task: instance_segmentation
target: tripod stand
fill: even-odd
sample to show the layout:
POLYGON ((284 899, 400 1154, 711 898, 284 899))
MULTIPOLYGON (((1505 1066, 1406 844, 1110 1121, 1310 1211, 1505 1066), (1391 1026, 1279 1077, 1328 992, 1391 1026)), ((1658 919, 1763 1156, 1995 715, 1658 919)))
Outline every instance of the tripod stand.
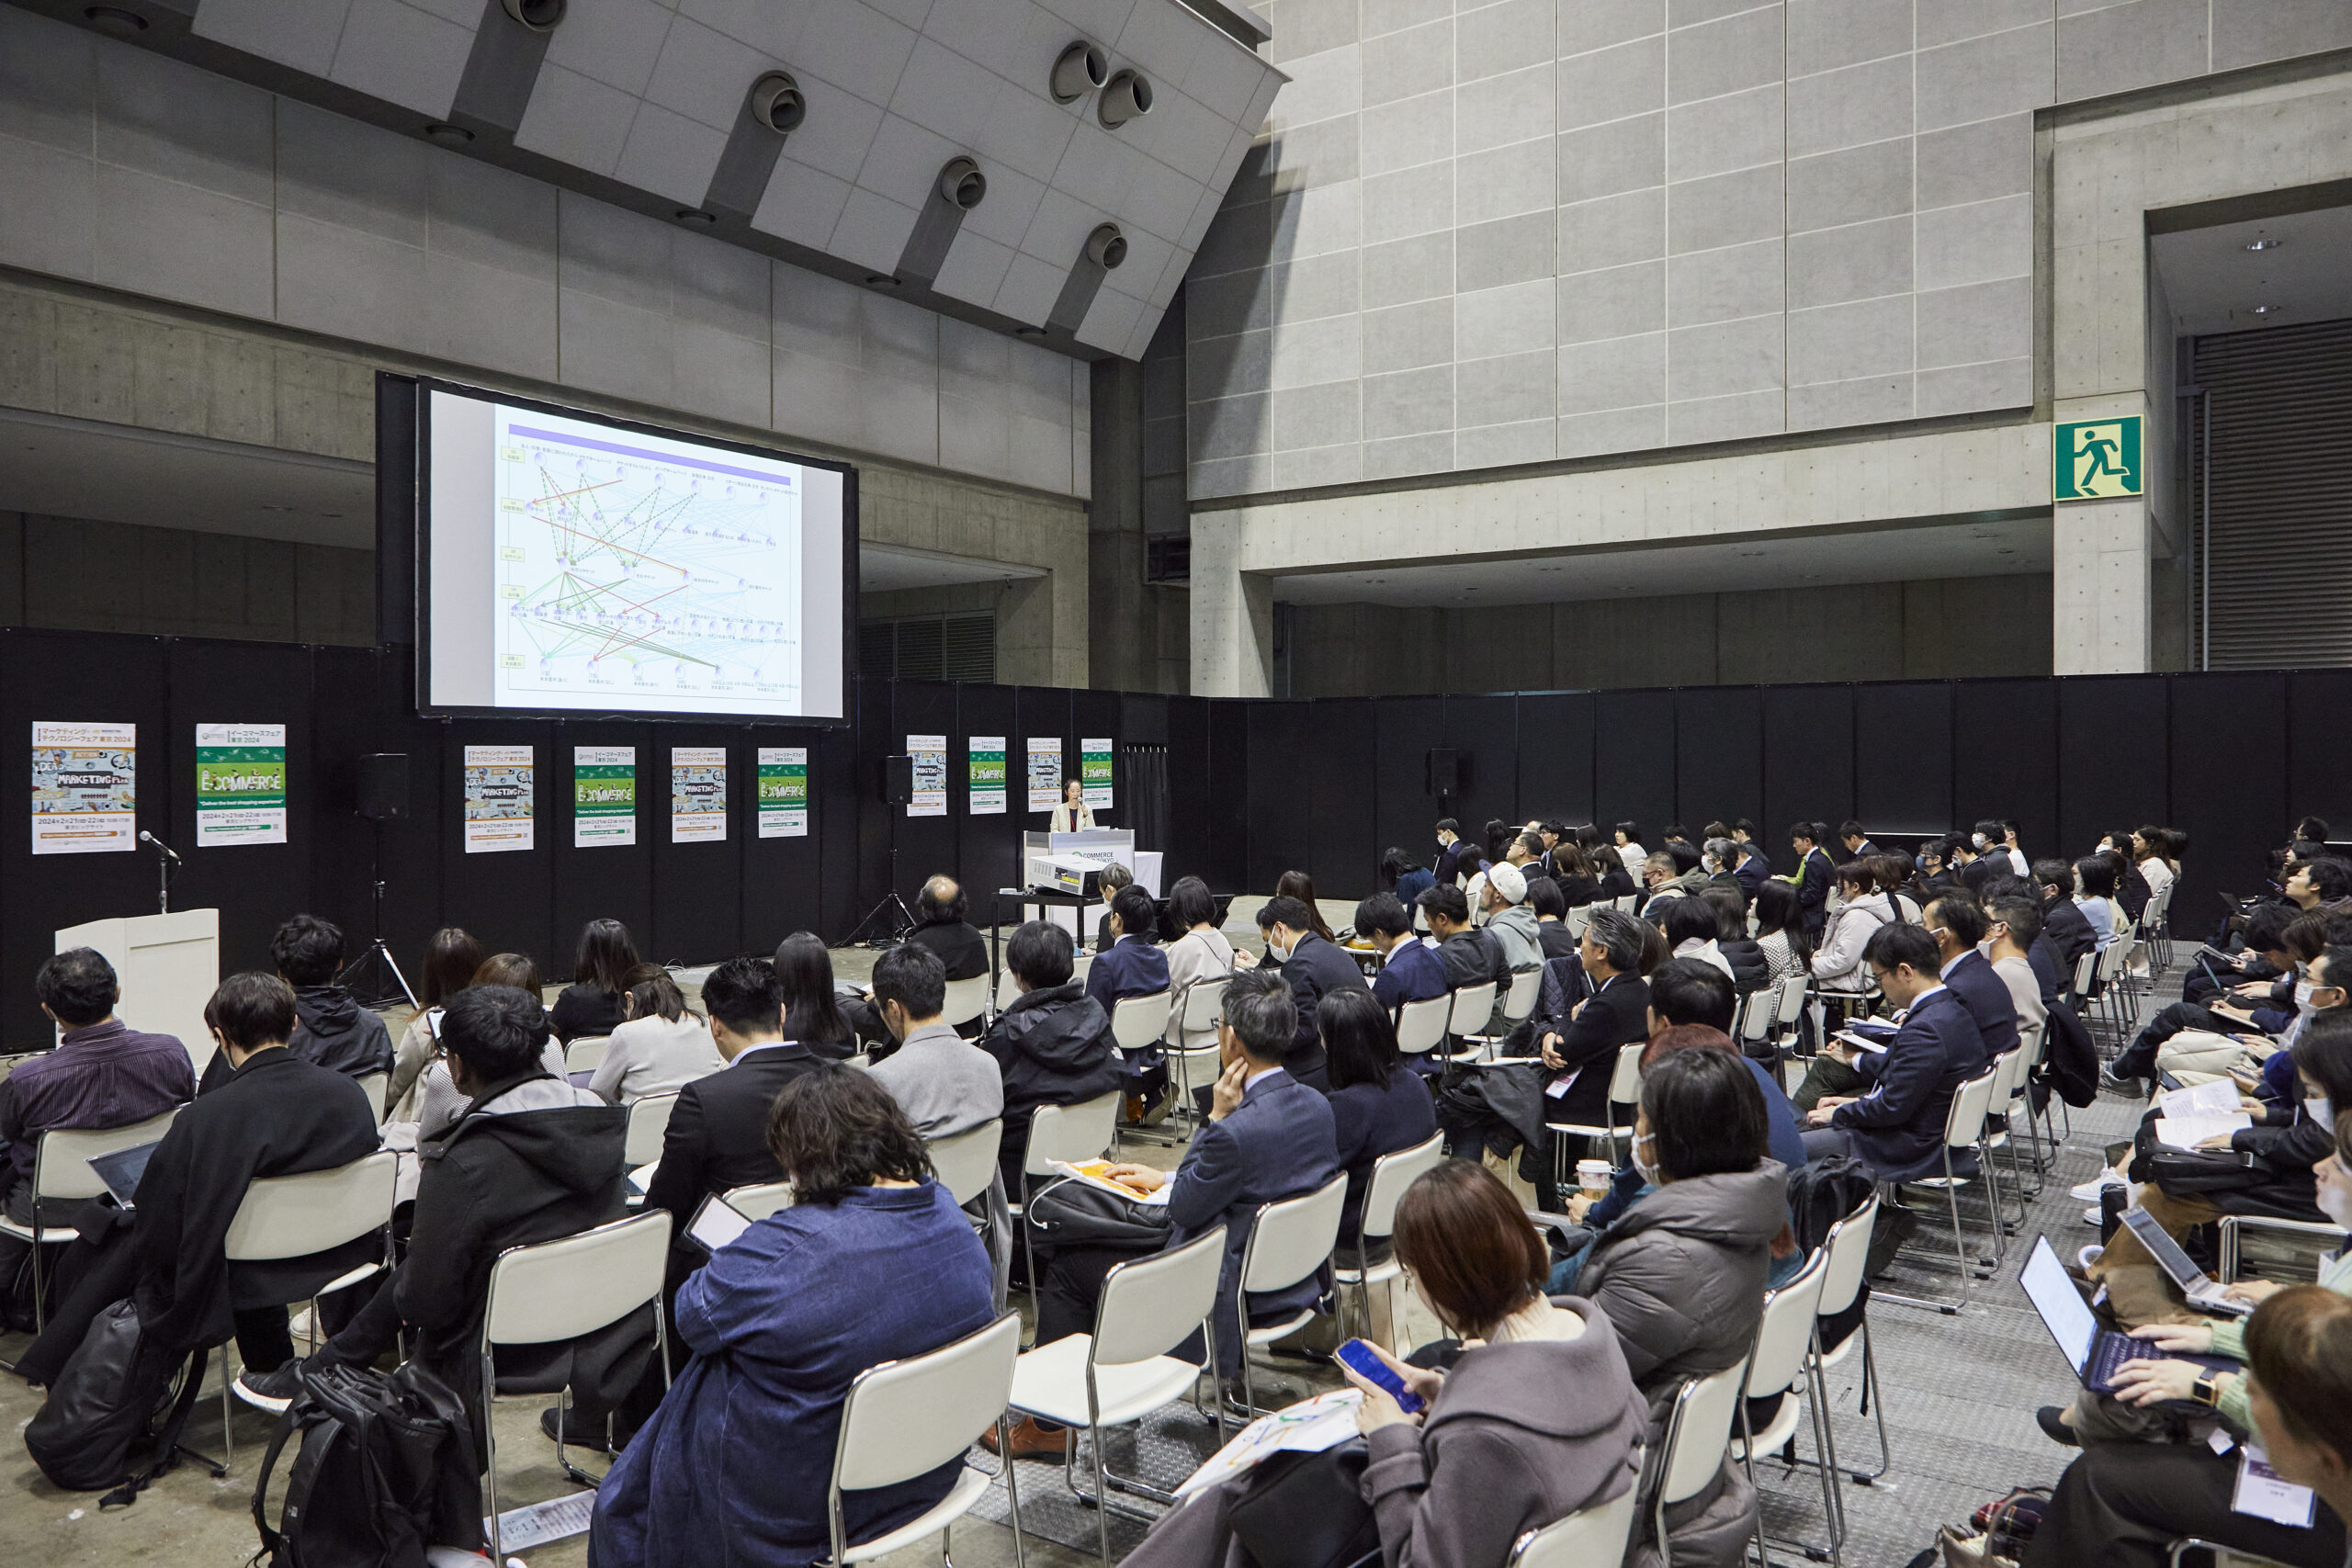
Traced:
POLYGON ((911 910, 896 888, 899 852, 897 807, 894 804, 890 817, 889 878, 888 890, 842 942, 843 946, 867 945, 880 950, 897 945, 905 932, 918 923, 911 910), (865 935, 869 928, 874 928, 871 936, 865 935))
MULTIPOLYGON (((371 852, 371 942, 366 952, 345 971, 344 983, 355 997, 362 995, 362 977, 373 974, 372 966, 380 964, 399 987, 399 997, 414 1009, 420 1005, 412 987, 408 985, 382 934, 381 910, 386 886, 380 872, 382 819, 372 820, 373 835, 371 852)), ((388 1005, 397 998, 386 991, 369 998, 368 1005, 388 1005)))

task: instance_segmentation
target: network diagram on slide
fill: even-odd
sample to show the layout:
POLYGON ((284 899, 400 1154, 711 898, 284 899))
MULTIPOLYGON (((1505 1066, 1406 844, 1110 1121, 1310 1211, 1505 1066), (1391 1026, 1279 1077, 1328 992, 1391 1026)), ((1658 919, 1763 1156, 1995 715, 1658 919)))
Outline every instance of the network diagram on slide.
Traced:
POLYGON ((800 497, 792 469, 781 464, 771 473, 659 449, 659 438, 615 439, 615 433, 546 414, 502 409, 496 438, 495 572, 498 596, 496 678, 500 694, 573 704, 604 694, 726 694, 797 705, 800 694, 800 497))

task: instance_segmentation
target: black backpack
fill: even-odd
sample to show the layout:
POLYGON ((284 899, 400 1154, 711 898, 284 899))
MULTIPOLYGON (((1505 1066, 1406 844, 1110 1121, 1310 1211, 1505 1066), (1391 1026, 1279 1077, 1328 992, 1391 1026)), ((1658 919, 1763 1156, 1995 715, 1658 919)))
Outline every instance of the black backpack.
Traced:
POLYGON ((139 1492, 171 1468, 178 1455, 177 1441, 201 1382, 203 1355, 170 1357, 142 1333, 134 1300, 124 1299, 99 1312, 48 1390, 48 1398, 24 1431, 27 1449, 46 1477, 62 1490, 107 1492, 101 1508, 134 1503, 139 1492), (183 1368, 186 1374, 175 1387, 174 1373, 183 1368))
POLYGON ((1823 1246, 1831 1228, 1861 1207, 1875 1189, 1875 1181, 1865 1166, 1846 1156, 1831 1156, 1812 1161, 1789 1174, 1787 1192, 1792 1231, 1799 1247, 1808 1253, 1823 1246))
POLYGON ((425 1568, 427 1546, 445 1546, 477 1553, 484 1551, 480 1477, 470 1420, 459 1397, 434 1375, 411 1361, 388 1375, 365 1368, 336 1367, 301 1372, 301 1390, 285 1414, 261 1464, 252 1510, 262 1544, 253 1562, 266 1559, 273 1568, 425 1568), (266 1507, 269 1482, 286 1443, 300 1432, 300 1450, 288 1473, 278 1529, 269 1526, 266 1507))

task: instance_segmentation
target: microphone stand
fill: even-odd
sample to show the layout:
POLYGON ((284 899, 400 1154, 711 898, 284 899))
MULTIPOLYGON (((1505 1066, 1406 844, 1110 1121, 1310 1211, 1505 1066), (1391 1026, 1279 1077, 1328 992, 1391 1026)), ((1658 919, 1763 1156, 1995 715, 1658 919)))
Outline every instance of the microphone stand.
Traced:
POLYGON ((150 832, 141 829, 139 837, 157 852, 159 878, 158 889, 159 913, 169 914, 169 892, 171 881, 175 866, 180 863, 179 857, 162 841, 150 832))

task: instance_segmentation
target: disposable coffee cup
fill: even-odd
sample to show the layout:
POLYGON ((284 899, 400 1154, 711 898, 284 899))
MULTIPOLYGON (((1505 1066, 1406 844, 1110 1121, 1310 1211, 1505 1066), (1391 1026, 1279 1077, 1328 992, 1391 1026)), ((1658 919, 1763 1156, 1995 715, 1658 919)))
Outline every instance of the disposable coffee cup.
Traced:
POLYGON ((1588 1195, 1598 1198, 1608 1193, 1613 1176, 1612 1170, 1606 1160, 1589 1158, 1577 1162, 1577 1172, 1581 1190, 1588 1195))

